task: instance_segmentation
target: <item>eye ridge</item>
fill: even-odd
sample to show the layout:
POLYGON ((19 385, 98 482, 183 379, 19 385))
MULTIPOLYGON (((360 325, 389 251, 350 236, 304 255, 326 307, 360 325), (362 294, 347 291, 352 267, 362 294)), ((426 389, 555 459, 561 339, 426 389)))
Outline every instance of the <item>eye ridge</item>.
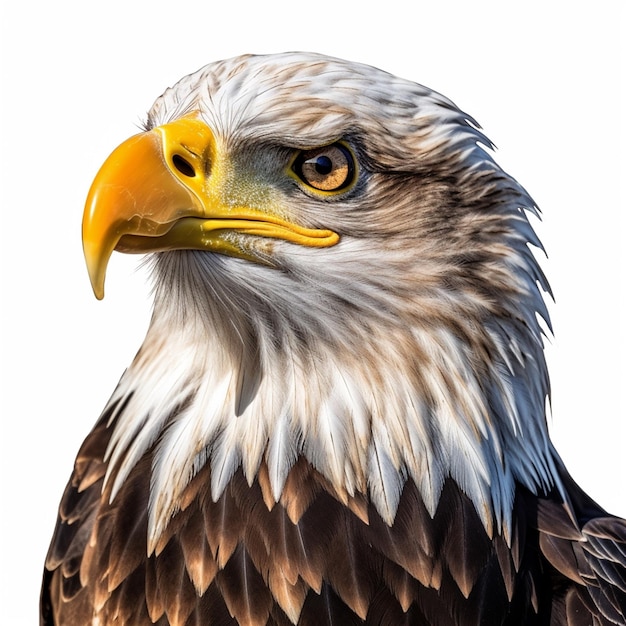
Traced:
POLYGON ((343 190, 353 182, 356 169, 352 152, 343 143, 337 142, 330 145, 303 151, 299 153, 294 162, 292 168, 295 174, 308 186, 318 191, 327 192, 335 192, 343 190))

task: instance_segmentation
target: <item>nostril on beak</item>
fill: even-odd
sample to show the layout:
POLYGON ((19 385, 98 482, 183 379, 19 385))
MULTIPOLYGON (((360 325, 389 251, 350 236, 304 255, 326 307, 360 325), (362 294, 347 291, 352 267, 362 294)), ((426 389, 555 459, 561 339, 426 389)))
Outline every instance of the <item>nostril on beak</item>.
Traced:
POLYGON ((185 176, 190 178, 195 177, 196 173, 192 165, 183 157, 177 154, 172 157, 173 164, 179 172, 185 176))

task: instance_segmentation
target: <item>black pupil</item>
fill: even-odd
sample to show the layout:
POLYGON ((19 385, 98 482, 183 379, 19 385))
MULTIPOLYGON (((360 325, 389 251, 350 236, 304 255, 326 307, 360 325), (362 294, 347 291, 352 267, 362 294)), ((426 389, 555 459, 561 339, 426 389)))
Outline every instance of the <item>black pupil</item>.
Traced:
POLYGON ((316 156, 315 163, 315 169, 317 173, 321 175, 325 175, 329 174, 332 170, 332 162, 329 157, 324 155, 316 156))

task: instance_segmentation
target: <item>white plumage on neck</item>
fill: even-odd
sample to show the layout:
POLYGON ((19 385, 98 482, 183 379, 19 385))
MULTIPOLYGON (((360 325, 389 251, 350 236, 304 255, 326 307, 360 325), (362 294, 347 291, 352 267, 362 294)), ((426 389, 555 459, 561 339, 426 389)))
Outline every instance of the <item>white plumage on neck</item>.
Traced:
POLYGON ((339 497, 366 493, 386 523, 392 524, 404 484, 409 477, 415 482, 429 511, 434 514, 445 479, 452 478, 473 501, 488 531, 508 529, 516 480, 533 490, 558 482, 543 417, 545 389, 531 382, 543 376, 540 339, 529 332, 527 345, 517 345, 498 323, 485 330, 497 352, 486 370, 477 369, 473 349, 444 325, 419 316, 419 293, 412 304, 387 294, 384 301, 371 284, 356 285, 351 279, 350 267, 368 276, 367 264, 379 281, 407 282, 406 276, 386 274, 362 243, 348 240, 325 256, 327 288, 319 283, 320 261, 315 250, 302 250, 285 269, 274 269, 237 260, 198 253, 180 253, 161 257, 154 318, 142 350, 122 379, 110 403, 120 407, 107 455, 109 463, 108 479, 113 480, 112 499, 137 461, 154 445, 150 501, 149 545, 153 547, 178 507, 183 489, 206 462, 210 465, 212 498, 217 499, 239 467, 251 484, 263 460, 267 463, 274 499, 279 501, 287 475, 299 456, 304 456, 333 486, 339 497), (187 277, 176 293, 166 276, 187 277), (257 307, 249 295, 254 292, 266 306, 257 307), (252 302, 249 308, 240 308, 242 298, 252 302), (345 298, 342 311, 336 295, 345 298))

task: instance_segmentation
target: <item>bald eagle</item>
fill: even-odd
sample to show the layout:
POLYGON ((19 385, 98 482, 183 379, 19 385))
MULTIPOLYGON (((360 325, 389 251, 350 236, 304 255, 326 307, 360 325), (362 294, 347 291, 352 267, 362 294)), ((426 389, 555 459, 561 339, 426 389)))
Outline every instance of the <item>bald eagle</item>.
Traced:
POLYGON ((371 67, 309 53, 240 57, 208 65, 165 91, 150 109, 144 131, 126 141, 104 162, 88 195, 83 223, 84 252, 95 295, 103 298, 106 266, 112 252, 150 253, 154 283, 154 313, 144 342, 81 448, 62 500, 44 571, 40 623, 47 625, 240 625, 590 625, 626 623, 626 522, 607 514, 571 480, 549 438, 544 410, 549 389, 541 330, 550 326, 543 296, 550 290, 529 246, 541 247, 527 217, 538 210, 525 190, 493 161, 489 143, 474 120, 437 92, 371 67))

